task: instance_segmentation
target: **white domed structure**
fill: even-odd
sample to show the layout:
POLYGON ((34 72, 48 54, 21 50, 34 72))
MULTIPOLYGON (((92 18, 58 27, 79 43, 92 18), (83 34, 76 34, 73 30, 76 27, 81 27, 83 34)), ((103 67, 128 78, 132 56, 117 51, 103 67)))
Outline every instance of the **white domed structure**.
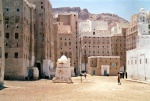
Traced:
POLYGON ((64 55, 60 57, 62 58, 59 59, 58 58, 56 70, 55 77, 53 80, 55 83, 58 82, 60 83, 63 82, 71 83, 72 81, 71 76, 73 72, 71 71, 74 70, 74 66, 73 68, 71 67, 70 66, 70 58, 66 59, 68 58, 64 55))
POLYGON ((143 6, 140 10, 140 12, 145 12, 145 8, 144 10, 143 6))
POLYGON ((58 63, 67 63, 68 61, 67 57, 64 55, 63 54, 59 60, 58 58, 58 63))

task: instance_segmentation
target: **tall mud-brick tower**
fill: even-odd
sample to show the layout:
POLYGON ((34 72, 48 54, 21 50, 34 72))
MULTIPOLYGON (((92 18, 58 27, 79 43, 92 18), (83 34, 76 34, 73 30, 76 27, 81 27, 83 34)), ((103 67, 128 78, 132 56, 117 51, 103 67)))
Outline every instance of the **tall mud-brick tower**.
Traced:
POLYGON ((3 85, 4 79, 4 68, 5 64, 4 53, 4 32, 3 19, 3 11, 2 4, 2 0, 0 2, 0 87, 4 86, 3 85))
POLYGON ((52 20, 53 22, 52 11, 52 6, 49 0, 28 0, 28 2, 33 3, 35 6, 36 4, 36 9, 35 16, 36 14, 35 29, 35 63, 37 68, 38 66, 39 71, 39 75, 40 77, 44 77, 46 76, 50 77, 50 68, 53 68, 53 62, 52 55, 54 55, 50 53, 52 53, 52 44, 51 44, 53 39, 52 36, 53 23, 52 20))

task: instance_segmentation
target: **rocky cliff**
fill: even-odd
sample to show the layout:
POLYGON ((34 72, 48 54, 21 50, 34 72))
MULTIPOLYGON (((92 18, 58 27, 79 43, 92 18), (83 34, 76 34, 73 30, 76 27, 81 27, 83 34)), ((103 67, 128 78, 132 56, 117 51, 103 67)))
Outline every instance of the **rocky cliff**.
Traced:
POLYGON ((79 7, 71 7, 73 8, 67 7, 62 7, 60 8, 53 8, 53 12, 54 14, 58 13, 69 12, 77 12, 79 16, 79 21, 83 21, 89 19, 90 20, 94 20, 105 21, 109 23, 111 25, 115 23, 116 22, 120 22, 118 23, 124 22, 128 23, 128 21, 122 18, 115 14, 105 13, 98 14, 94 14, 90 13, 87 9, 82 9, 79 7))

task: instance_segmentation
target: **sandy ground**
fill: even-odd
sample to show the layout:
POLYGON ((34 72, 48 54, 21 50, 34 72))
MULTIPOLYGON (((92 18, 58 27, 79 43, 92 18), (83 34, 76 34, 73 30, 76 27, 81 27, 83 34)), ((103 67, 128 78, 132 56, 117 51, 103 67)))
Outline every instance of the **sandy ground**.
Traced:
POLYGON ((128 81, 124 79, 121 79, 121 85, 117 85, 117 77, 107 76, 109 77, 97 76, 87 76, 87 79, 83 78, 83 82, 81 84, 81 80, 80 77, 73 77, 73 82, 72 84, 62 83, 53 83, 52 80, 47 80, 43 79, 36 81, 5 81, 5 89, 0 90, 0 101, 150 101, 150 85, 148 84, 139 83, 135 82, 128 81))

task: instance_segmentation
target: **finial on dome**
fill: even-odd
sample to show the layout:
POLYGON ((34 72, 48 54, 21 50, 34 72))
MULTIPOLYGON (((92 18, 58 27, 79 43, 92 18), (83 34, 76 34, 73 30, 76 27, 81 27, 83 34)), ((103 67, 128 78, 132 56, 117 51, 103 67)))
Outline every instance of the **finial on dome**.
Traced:
POLYGON ((140 12, 144 12, 145 10, 142 5, 142 9, 141 7, 140 12))

